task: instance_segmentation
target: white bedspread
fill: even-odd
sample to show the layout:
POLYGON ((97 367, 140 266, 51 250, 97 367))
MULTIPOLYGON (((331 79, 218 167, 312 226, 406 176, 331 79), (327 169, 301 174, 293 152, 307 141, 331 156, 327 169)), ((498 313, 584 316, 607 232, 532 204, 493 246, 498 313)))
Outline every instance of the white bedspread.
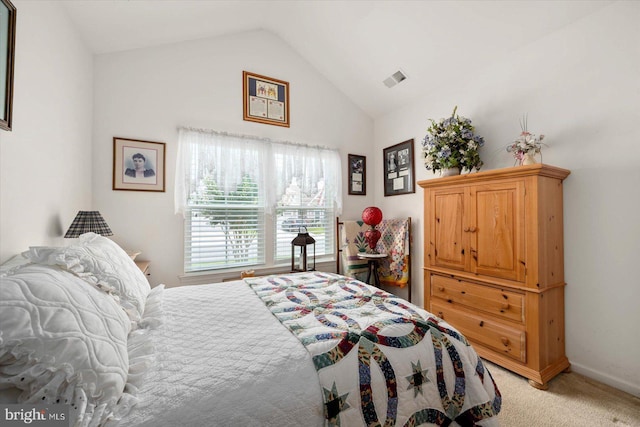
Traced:
MULTIPOLYGON (((271 313, 276 301, 269 298, 263 302, 244 280, 224 283, 163 289, 160 308, 155 302, 149 305, 162 311, 162 325, 149 331, 156 358, 137 394, 139 402, 117 426, 124 427, 296 426, 341 425, 345 427, 359 427, 358 417, 325 419, 325 402, 317 371, 309 352, 296 336, 271 313)), ((493 382, 472 348, 453 330, 445 322, 432 320, 416 323, 416 327, 428 327, 431 338, 422 344, 435 346, 430 353, 443 362, 436 367, 435 361, 420 364, 418 355, 410 359, 414 374, 398 371, 398 394, 410 393, 411 400, 423 401, 425 409, 417 412, 401 403, 398 410, 399 422, 417 425, 447 424, 450 417, 452 425, 467 425, 496 426, 500 402, 498 390, 494 401, 493 382), (475 424, 470 419, 481 414, 485 418, 475 424), (463 362, 455 374, 454 358, 463 362), (488 411, 474 415, 469 411, 488 411), (453 334, 451 340, 443 336, 453 334)), ((381 378, 382 373, 361 368, 358 375, 374 379, 374 374, 381 378)), ((387 358, 396 353, 393 334, 388 339, 387 358)), ((383 296, 377 294, 363 300, 375 302, 383 296)), ((330 296, 338 293, 329 286, 324 294, 330 296)), ((353 402, 343 408, 359 408, 359 402, 353 402)), ((420 346, 411 346, 406 351, 413 353, 420 346)), ((373 401, 378 400, 373 386, 373 401)), ((298 301, 293 294, 286 297, 298 301)), ((334 388, 339 378, 333 378, 334 388)), ((263 279, 270 283, 276 278, 263 279)), ((258 295, 264 291, 259 285, 258 295)), ((393 416, 386 421, 393 423, 393 416)), ((107 427, 115 426, 114 420, 107 427)), ((350 356, 357 357, 355 350, 350 356)))
POLYGON ((165 289, 163 298, 164 324, 151 332, 157 358, 139 391, 140 402, 122 422, 118 426, 181 427, 236 426, 306 426, 323 425, 323 402, 317 374, 307 350, 270 312, 252 290, 243 281, 165 289))

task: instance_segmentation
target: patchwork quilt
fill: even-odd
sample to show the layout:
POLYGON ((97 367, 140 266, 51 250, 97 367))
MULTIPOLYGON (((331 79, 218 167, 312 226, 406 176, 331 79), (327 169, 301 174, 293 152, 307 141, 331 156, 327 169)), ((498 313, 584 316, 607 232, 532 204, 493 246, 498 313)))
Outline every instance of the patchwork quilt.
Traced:
POLYGON ((496 416, 501 408, 501 396, 489 372, 465 338, 447 323, 424 310, 390 294, 353 279, 330 273, 313 272, 307 273, 244 279, 274 315, 285 326, 300 340, 312 357, 319 379, 323 397, 325 426, 415 426, 423 424, 473 426, 497 425, 496 416))
POLYGON ((358 253, 367 253, 368 244, 365 238, 365 233, 370 227, 362 221, 343 221, 343 232, 339 234, 341 240, 340 245, 342 249, 341 255, 344 268, 344 273, 348 276, 364 280, 367 273, 367 261, 358 257, 358 253))
MULTIPOLYGON (((378 273, 381 285, 404 287, 409 283, 409 220, 405 219, 386 219, 376 226, 381 235, 376 247, 376 252, 389 254, 386 258, 379 260, 378 265, 378 273)), ((362 221, 343 221, 343 228, 340 234, 342 253, 342 263, 344 267, 344 272, 347 276, 364 281, 368 273, 367 261, 358 257, 358 254, 366 253, 368 249, 368 244, 365 238, 365 232, 371 228, 362 221)))
POLYGON ((409 282, 409 223, 407 219, 393 219, 383 220, 377 227, 381 233, 381 237, 376 248, 380 252, 387 253, 388 257, 382 260, 379 264, 379 270, 380 282, 384 285, 404 287, 409 282))

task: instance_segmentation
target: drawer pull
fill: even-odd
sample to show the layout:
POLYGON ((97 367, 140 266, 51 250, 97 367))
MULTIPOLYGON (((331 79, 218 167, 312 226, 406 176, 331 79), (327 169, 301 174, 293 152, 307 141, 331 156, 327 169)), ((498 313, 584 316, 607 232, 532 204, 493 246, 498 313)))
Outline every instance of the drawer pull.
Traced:
POLYGON ((504 346, 508 346, 510 342, 509 342, 508 338, 504 337, 501 337, 501 342, 502 342, 504 346))
POLYGON ((438 287, 438 291, 440 292, 444 292, 445 288, 443 287, 438 287))
POLYGON ((481 320, 479 326, 482 327, 484 326, 484 322, 482 321, 481 320))

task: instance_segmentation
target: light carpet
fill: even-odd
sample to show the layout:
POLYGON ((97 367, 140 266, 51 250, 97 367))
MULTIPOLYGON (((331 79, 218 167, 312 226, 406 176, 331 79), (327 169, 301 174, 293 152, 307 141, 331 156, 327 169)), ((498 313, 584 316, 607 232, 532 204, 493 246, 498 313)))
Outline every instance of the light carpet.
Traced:
POLYGON ((629 426, 640 427, 640 398, 595 381, 576 373, 562 373, 549 382, 548 391, 539 390, 529 385, 527 379, 489 362, 485 362, 497 384, 502 396, 502 408, 499 418, 501 427, 624 427, 629 426))

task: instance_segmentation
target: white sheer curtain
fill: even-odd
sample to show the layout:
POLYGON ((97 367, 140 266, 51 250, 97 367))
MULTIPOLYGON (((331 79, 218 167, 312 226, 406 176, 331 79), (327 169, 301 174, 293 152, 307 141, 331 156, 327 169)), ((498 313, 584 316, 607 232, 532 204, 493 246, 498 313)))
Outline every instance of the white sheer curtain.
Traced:
POLYGON ((284 206, 283 198, 292 185, 297 185, 302 196, 298 203, 290 203, 314 207, 334 207, 338 215, 342 209, 341 186, 341 165, 339 153, 335 150, 330 150, 325 148, 305 146, 286 143, 272 143, 271 147, 273 164, 268 170, 269 182, 275 183, 274 192, 270 194, 271 198, 268 203, 272 206, 284 206))
POLYGON ((307 204, 334 208, 337 216, 342 211, 342 196, 341 159, 337 150, 269 140, 252 136, 234 135, 214 131, 188 128, 179 128, 179 144, 176 168, 175 193, 175 212, 184 215, 191 197, 196 194, 205 177, 211 176, 225 194, 234 191, 245 175, 249 175, 258 185, 260 189, 259 196, 267 212, 271 214, 276 206, 282 206, 282 201, 288 189, 294 182, 299 188, 307 204))
POLYGON ((243 177, 249 175, 261 190, 259 194, 260 204, 266 207, 268 197, 265 190, 265 175, 266 153, 263 144, 253 139, 210 131, 179 128, 179 145, 176 169, 175 211, 184 215, 190 199, 197 193, 205 178, 212 177, 220 190, 227 194, 234 191, 242 181, 243 177))

